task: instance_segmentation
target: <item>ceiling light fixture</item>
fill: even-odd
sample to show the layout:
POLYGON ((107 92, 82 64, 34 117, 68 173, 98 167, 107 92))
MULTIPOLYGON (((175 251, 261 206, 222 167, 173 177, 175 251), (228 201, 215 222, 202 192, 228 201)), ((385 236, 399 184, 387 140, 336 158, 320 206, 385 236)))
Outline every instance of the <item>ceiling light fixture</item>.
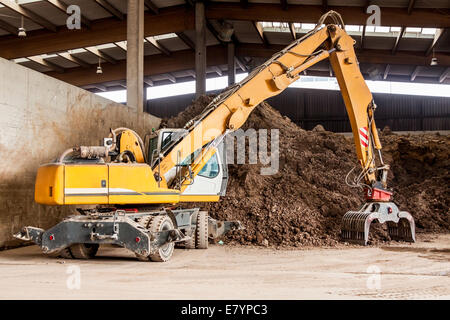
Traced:
POLYGON ((102 74, 103 72, 101 65, 101 60, 99 57, 99 65, 97 67, 96 74, 102 74))
POLYGON ((21 27, 18 28, 18 36, 21 37, 26 37, 26 29, 24 27, 24 19, 22 15, 21 20, 21 27))
POLYGON ((430 65, 433 66, 438 65, 438 64, 437 57, 436 59, 434 52, 434 48, 433 50, 433 54, 430 65))

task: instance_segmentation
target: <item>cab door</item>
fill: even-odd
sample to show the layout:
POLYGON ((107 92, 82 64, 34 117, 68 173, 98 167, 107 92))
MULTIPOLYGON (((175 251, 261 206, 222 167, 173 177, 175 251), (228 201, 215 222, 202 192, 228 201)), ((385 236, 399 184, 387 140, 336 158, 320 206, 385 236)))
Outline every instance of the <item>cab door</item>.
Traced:
POLYGON ((225 156, 224 143, 221 143, 217 148, 216 152, 204 166, 194 179, 194 182, 186 188, 182 195, 182 200, 187 201, 217 201, 220 196, 225 194, 228 177, 228 173, 225 156))

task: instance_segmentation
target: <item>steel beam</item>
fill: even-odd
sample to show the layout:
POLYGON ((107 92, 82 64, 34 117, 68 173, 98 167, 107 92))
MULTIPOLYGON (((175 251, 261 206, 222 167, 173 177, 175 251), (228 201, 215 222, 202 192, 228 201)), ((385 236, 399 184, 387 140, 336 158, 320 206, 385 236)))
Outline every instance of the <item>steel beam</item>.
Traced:
POLYGON ((85 47, 84 49, 89 52, 95 55, 103 60, 108 62, 112 64, 116 64, 118 62, 115 59, 93 46, 94 47, 85 47))
MULTIPOLYGON (((126 60, 120 60, 117 64, 103 63, 102 67, 106 71, 99 75, 95 73, 98 64, 93 64, 90 68, 86 69, 82 68, 75 68, 67 69, 63 75, 56 72, 47 72, 47 74, 61 80, 77 86, 81 86, 96 83, 102 83, 126 79, 126 60)), ((169 73, 179 71, 193 69, 195 68, 195 52, 189 49, 185 50, 173 52, 170 57, 163 54, 144 56, 144 76, 149 76, 169 73)), ((227 58, 226 49, 221 45, 208 47, 207 66, 214 66, 227 64, 227 58)))
MULTIPOLYGON (((429 57, 425 57, 422 53, 416 52, 398 51, 396 55, 392 55, 390 50, 383 50, 367 49, 363 50, 357 50, 358 62, 381 64, 386 65, 384 64, 415 65, 429 66, 430 62, 429 57)), ((260 44, 240 44, 236 49, 236 56, 245 56, 252 57, 269 58, 278 51, 284 49, 285 45, 272 45, 266 47, 260 44)), ((440 66, 450 66, 450 55, 443 53, 437 53, 434 55, 438 58, 440 66)))
POLYGON ((193 50, 195 50, 195 45, 189 37, 182 32, 175 33, 181 41, 182 40, 187 46, 193 50))
MULTIPOLYGON (((43 30, 39 30, 27 32, 27 39, 20 39, 16 37, 11 38, 10 36, 0 37, 0 57, 7 59, 12 59, 43 54, 51 52, 60 52, 78 48, 122 41, 126 40, 126 21, 121 21, 114 18, 108 18, 91 22, 91 28, 74 31, 66 28, 61 28, 55 33, 43 30)), ((144 37, 162 34, 181 32, 187 30, 194 29, 194 19, 193 10, 182 7, 177 7, 173 8, 162 8, 157 16, 149 13, 145 13, 144 37)))
POLYGON ((216 72, 218 76, 223 76, 223 73, 221 69, 217 66, 210 67, 212 68, 210 69, 214 70, 214 72, 216 72))
POLYGON ((290 22, 289 24, 289 28, 291 35, 294 41, 295 40, 297 39, 296 31, 295 28, 294 23, 290 22))
MULTIPOLYGON (((108 71, 100 75, 95 74, 96 65, 93 65, 89 68, 73 68, 67 69, 63 75, 56 72, 48 72, 48 74, 57 78, 75 85, 84 85, 88 84, 120 80, 125 78, 126 65, 125 60, 121 60, 115 65, 107 63, 103 64, 104 69, 108 71)), ((145 56, 144 75, 149 76, 185 70, 194 69, 195 54, 193 50, 187 49, 188 50, 176 51, 169 56, 163 55, 164 54, 145 56)), ((358 62, 366 64, 391 65, 390 69, 392 69, 392 65, 419 66, 429 66, 430 63, 429 58, 418 52, 410 52, 398 51, 396 55, 392 55, 390 50, 367 50, 357 52, 358 62)), ((267 59, 286 46, 280 45, 273 45, 266 47, 260 44, 242 44, 235 48, 235 55, 238 57, 251 57, 267 59)), ((209 67, 223 65, 227 64, 227 49, 221 45, 217 45, 208 47, 207 66, 209 67)), ((436 53, 436 56, 441 67, 450 67, 450 55, 436 53)), ((410 81, 410 75, 400 76, 394 75, 389 71, 389 80, 410 81)), ((415 81, 427 82, 434 82, 429 77, 417 76, 415 81)), ((312 70, 308 70, 308 75, 316 75, 318 71, 312 70)), ((443 81, 445 84, 448 80, 447 76, 443 81)), ((245 67, 242 64, 242 70, 247 71, 245 67)), ((328 69, 324 75, 329 76, 328 69)))
POLYGON ((18 28, 2 20, 0 20, 0 29, 2 29, 14 35, 18 35, 18 28))
POLYGON ((235 47, 234 43, 230 42, 227 46, 227 52, 228 72, 228 84, 229 86, 235 83, 236 79, 236 70, 235 65, 236 67, 235 56, 235 47))
POLYGON ((236 63, 241 70, 245 72, 249 71, 248 70, 246 65, 244 65, 246 64, 242 62, 240 58, 236 56, 235 59, 236 63))
POLYGON ((166 55, 170 55, 172 53, 160 43, 153 37, 146 37, 145 40, 149 43, 155 48, 162 53, 166 55))
POLYGON ((409 0, 409 2, 407 10, 408 15, 410 15, 412 12, 414 8, 415 2, 415 0, 409 0))
POLYGON ((326 0, 322 0, 322 12, 325 13, 328 11, 328 1, 326 0))
MULTIPOLYGON (((46 0, 47 2, 55 7, 61 11, 65 14, 67 14, 67 9, 69 6, 63 2, 59 0, 46 0)), ((90 28, 91 21, 81 14, 81 25, 82 23, 85 27, 90 28)))
POLYGON ((164 75, 166 78, 167 79, 173 83, 176 83, 176 79, 172 74, 168 73, 164 74, 164 75))
POLYGON ((58 56, 63 58, 84 68, 89 68, 90 66, 91 65, 81 59, 67 52, 62 52, 64 53, 57 53, 58 56))
POLYGON ((110 3, 106 0, 94 0, 97 4, 112 15, 120 20, 124 20, 124 15, 121 11, 116 8, 110 3))
POLYGON ((263 24, 257 21, 252 21, 252 24, 258 35, 260 39, 264 45, 269 45, 269 42, 268 42, 266 37, 265 37, 262 25, 263 24))
POLYGON ((416 66, 412 74, 411 73, 410 81, 414 81, 419 73, 420 72, 421 66, 416 66))
POLYGON ((25 18, 29 19, 39 25, 53 32, 57 32, 57 26, 53 24, 39 15, 24 7, 11 0, 0 0, 0 3, 19 14, 25 18))
POLYGON ((429 56, 432 52, 433 50, 443 37, 447 30, 448 29, 437 29, 436 31, 433 39, 432 42, 425 53, 426 56, 429 56))
POLYGON ((439 83, 443 83, 446 78, 450 76, 450 67, 447 67, 444 71, 440 76, 439 79, 439 83))
MULTIPOLYGON (((316 23, 319 18, 322 14, 322 5, 299 5, 289 4, 289 10, 283 10, 279 4, 261 3, 253 3, 246 8, 243 8, 240 3, 234 3, 210 2, 206 9, 206 15, 207 19, 223 19, 253 21, 270 21, 291 22, 316 23)), ((383 7, 382 12, 383 25, 403 25, 409 27, 450 27, 450 19, 444 14, 434 9, 415 9, 409 16, 404 8, 383 7)), ((366 25, 367 15, 360 7, 352 6, 329 6, 329 10, 333 10, 339 12, 342 16, 345 23, 349 25, 366 25)))
POLYGON ((392 50, 392 54, 396 54, 397 51, 402 38, 405 32, 406 28, 405 26, 402 26, 400 31, 396 39, 394 46, 392 50))
POLYGON ((28 57, 29 60, 46 67, 59 73, 64 73, 65 69, 53 63, 46 60, 39 56, 35 56, 31 57, 28 57))
POLYGON ((203 2, 195 2, 195 24, 196 38, 195 61, 196 83, 196 97, 197 97, 206 93, 206 25, 205 10, 205 6, 203 2))
POLYGON ((390 69, 390 65, 388 64, 387 64, 384 72, 383 79, 384 80, 386 80, 389 74, 390 69))
POLYGON ((363 25, 363 31, 362 29, 361 39, 360 43, 361 49, 364 49, 365 41, 366 29, 366 25, 363 25))
POLYGON ((145 0, 145 2, 144 3, 147 8, 154 14, 159 14, 159 8, 150 0, 145 0))
POLYGON ((148 86, 153 86, 154 84, 154 82, 148 77, 144 77, 144 83, 148 86))
POLYGON ((123 50, 125 53, 127 50, 127 45, 126 41, 122 41, 118 42, 115 42, 114 45, 115 45, 119 48, 123 50))
POLYGON ((187 70, 186 73, 190 76, 195 79, 196 77, 195 71, 191 70, 187 70))

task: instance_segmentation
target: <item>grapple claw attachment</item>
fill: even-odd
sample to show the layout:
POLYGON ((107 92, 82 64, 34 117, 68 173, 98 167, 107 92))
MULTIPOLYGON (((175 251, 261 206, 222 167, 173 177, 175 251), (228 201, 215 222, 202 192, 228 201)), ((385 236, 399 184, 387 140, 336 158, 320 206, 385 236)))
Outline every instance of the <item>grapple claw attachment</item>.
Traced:
POLYGON ((345 214, 343 218, 341 232, 341 239, 347 242, 367 245, 368 241, 370 225, 374 220, 378 220, 379 223, 387 223, 389 235, 394 240, 411 242, 415 242, 415 223, 413 217, 407 211, 399 211, 398 207, 392 202, 368 202, 358 211, 350 211, 345 214))

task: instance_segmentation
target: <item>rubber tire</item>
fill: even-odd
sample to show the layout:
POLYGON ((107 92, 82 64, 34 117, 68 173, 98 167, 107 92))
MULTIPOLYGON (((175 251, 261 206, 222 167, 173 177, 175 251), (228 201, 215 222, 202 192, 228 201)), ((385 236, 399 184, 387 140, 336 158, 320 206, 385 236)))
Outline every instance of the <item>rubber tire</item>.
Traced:
POLYGON ((73 256, 71 252, 69 247, 68 247, 66 248, 65 248, 59 252, 59 257, 66 259, 73 259, 73 256))
POLYGON ((196 233, 195 242, 195 247, 198 249, 207 249, 208 247, 208 212, 206 211, 199 211, 197 217, 196 233))
MULTIPOLYGON (((162 215, 154 217, 150 222, 149 225, 149 230, 152 232, 157 232, 174 229, 174 225, 172 219, 167 215, 162 215)), ((174 251, 175 243, 171 242, 166 244, 161 247, 155 252, 149 255, 149 259, 154 262, 164 262, 168 261, 172 256, 174 251)))
POLYGON ((186 241, 185 242, 185 249, 195 249, 196 247, 196 229, 198 228, 195 228, 190 239, 186 241))
POLYGON ((151 260, 150 259, 149 256, 145 256, 137 253, 135 253, 135 255, 139 261, 147 262, 151 260))
POLYGON ((98 244, 75 244, 71 246, 70 247, 70 251, 72 255, 75 259, 89 259, 94 258, 98 250, 99 246, 98 244))
POLYGON ((62 255, 61 254, 60 252, 56 252, 52 253, 44 253, 45 256, 49 258, 58 258, 62 255))
POLYGON ((197 222, 198 212, 196 217, 195 215, 195 227, 193 231, 190 239, 184 242, 185 246, 185 249, 195 249, 196 247, 196 238, 197 222))

